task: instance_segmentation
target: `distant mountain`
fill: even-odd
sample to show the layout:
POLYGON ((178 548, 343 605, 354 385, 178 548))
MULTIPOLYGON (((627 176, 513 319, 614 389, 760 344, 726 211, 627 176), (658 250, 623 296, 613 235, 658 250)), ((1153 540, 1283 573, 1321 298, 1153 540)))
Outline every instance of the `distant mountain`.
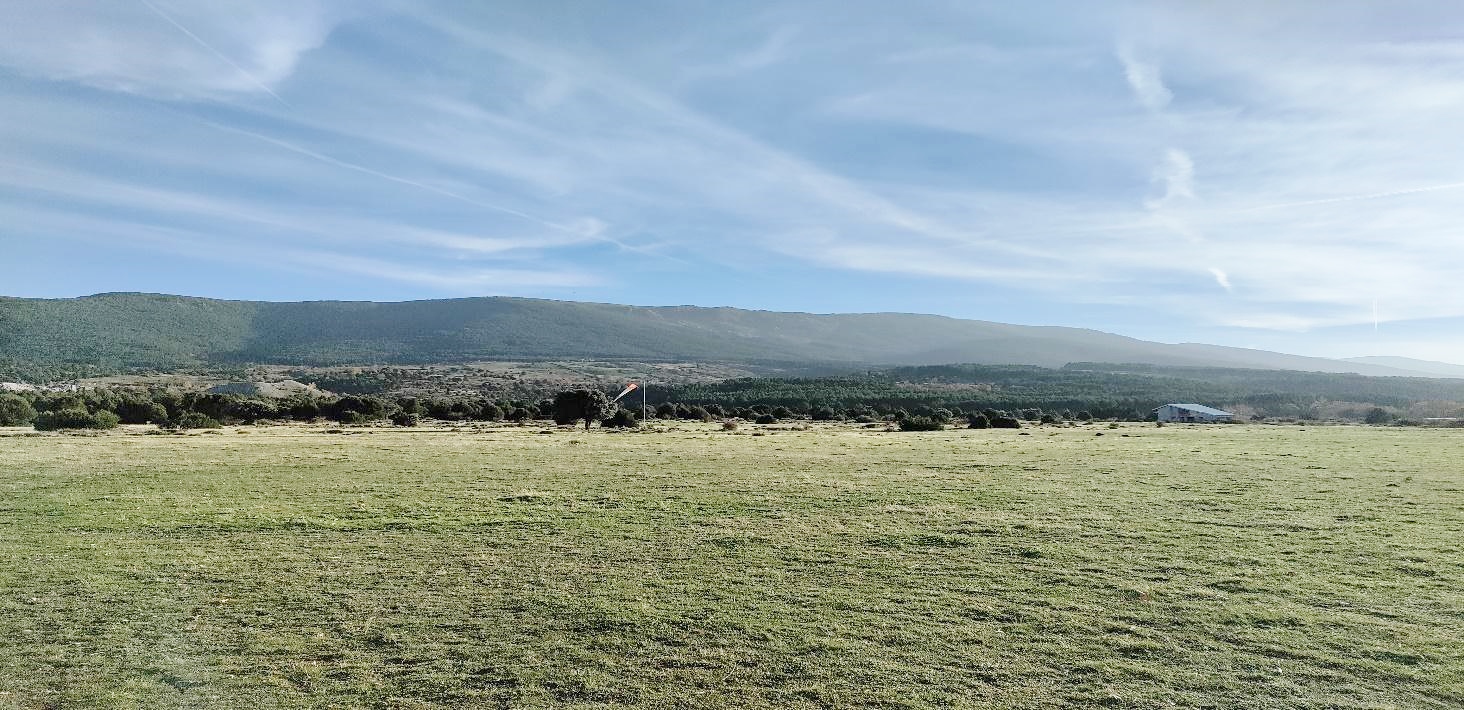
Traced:
POLYGON ((1464 378, 1464 365, 1401 357, 1383 356, 1370 356, 1366 357, 1345 358, 1345 362, 1355 363, 1372 366, 1379 366, 1424 373, 1431 377, 1464 378))
POLYGON ((868 365, 923 365, 948 363, 1017 364, 1058 367, 1073 361, 1142 363, 1177 366, 1281 369, 1391 376, 1425 374, 1369 362, 1348 362, 1208 345, 1155 343, 1087 329, 1017 325, 925 315, 886 313, 824 315, 681 306, 649 307, 499 297, 381 303, 324 301, 287 303, 221 300, 153 294, 111 293, 72 299, 0 298, 0 373, 39 367, 82 367, 95 371, 235 365, 247 363, 319 365, 439 363, 484 360, 602 359, 868 365))

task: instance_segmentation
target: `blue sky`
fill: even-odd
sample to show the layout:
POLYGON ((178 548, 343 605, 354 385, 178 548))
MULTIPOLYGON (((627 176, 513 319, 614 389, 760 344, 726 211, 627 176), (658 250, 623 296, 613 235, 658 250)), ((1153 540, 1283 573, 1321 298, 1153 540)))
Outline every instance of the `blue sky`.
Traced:
POLYGON ((1208 342, 1328 356, 1391 354, 1464 362, 1464 12, 1451 3, 727 2, 335 2, 331 0, 0 2, 0 294, 41 298, 131 290, 267 300, 428 298, 509 295, 642 304, 690 304, 823 312, 912 311, 1018 323, 1082 326, 1156 340, 1208 342))

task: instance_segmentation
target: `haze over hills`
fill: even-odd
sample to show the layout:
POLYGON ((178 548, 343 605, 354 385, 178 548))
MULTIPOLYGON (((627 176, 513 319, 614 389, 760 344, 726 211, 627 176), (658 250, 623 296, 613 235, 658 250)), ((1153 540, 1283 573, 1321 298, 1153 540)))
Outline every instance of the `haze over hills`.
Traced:
POLYGON ((1425 373, 1432 377, 1464 378, 1464 365, 1460 365, 1412 358, 1388 356, 1367 356, 1343 359, 1347 362, 1386 367, 1415 372, 1425 373))
POLYGON ((311 365, 446 363, 479 360, 621 359, 870 366, 960 363, 1015 364, 1060 367, 1072 361, 1342 372, 1381 376, 1464 376, 1464 369, 1451 373, 1395 365, 1443 365, 1400 359, 1333 360, 1210 345, 1156 343, 1093 330, 1047 326, 1024 326, 930 315, 883 313, 821 315, 683 306, 648 307, 501 297, 395 302, 278 302, 235 301, 153 294, 113 293, 70 299, 0 298, 0 363, 52 366, 80 365, 103 370, 160 369, 249 363, 311 365))

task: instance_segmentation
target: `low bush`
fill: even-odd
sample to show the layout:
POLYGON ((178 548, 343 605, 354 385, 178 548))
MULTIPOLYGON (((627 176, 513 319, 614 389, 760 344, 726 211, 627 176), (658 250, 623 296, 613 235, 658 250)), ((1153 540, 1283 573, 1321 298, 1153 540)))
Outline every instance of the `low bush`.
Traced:
POLYGON ((990 424, 991 428, 1001 428, 1020 429, 1021 425, 1020 421, 1013 417, 999 416, 994 418, 990 419, 990 424))
POLYGON ((222 426, 219 421, 207 415, 195 412, 185 412, 177 418, 160 425, 163 428, 179 430, 198 429, 218 429, 222 426))
POLYGON ((119 418, 110 411, 100 411, 96 413, 91 413, 83 409, 63 409, 39 413, 34 420, 34 428, 39 431, 51 431, 73 429, 91 429, 102 430, 115 428, 119 423, 119 418))
POLYGON ((899 431, 938 431, 944 428, 943 424, 931 417, 917 416, 912 416, 901 419, 898 423, 899 431))
POLYGON ((639 422, 635 414, 628 409, 620 408, 611 416, 601 421, 601 426, 607 428, 635 428, 639 426, 639 422))

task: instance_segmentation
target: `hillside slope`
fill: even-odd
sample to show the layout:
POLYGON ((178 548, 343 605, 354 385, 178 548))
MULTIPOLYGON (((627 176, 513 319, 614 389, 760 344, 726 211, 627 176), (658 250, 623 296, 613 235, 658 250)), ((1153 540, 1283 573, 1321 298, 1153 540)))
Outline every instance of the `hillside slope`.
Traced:
POLYGON ((102 294, 74 299, 0 299, 0 366, 84 366, 97 370, 156 369, 253 363, 316 365, 461 362, 470 360, 635 359, 654 361, 791 362, 861 365, 916 365, 960 362, 1058 367, 1073 361, 1126 362, 1168 365, 1246 367, 1387 375, 1416 375, 1420 373, 1369 363, 1346 362, 1216 346, 1159 344, 1087 329, 1014 325, 927 315, 885 313, 824 315, 694 307, 646 307, 499 297, 382 303, 334 301, 293 303, 232 301, 150 294, 102 294))

